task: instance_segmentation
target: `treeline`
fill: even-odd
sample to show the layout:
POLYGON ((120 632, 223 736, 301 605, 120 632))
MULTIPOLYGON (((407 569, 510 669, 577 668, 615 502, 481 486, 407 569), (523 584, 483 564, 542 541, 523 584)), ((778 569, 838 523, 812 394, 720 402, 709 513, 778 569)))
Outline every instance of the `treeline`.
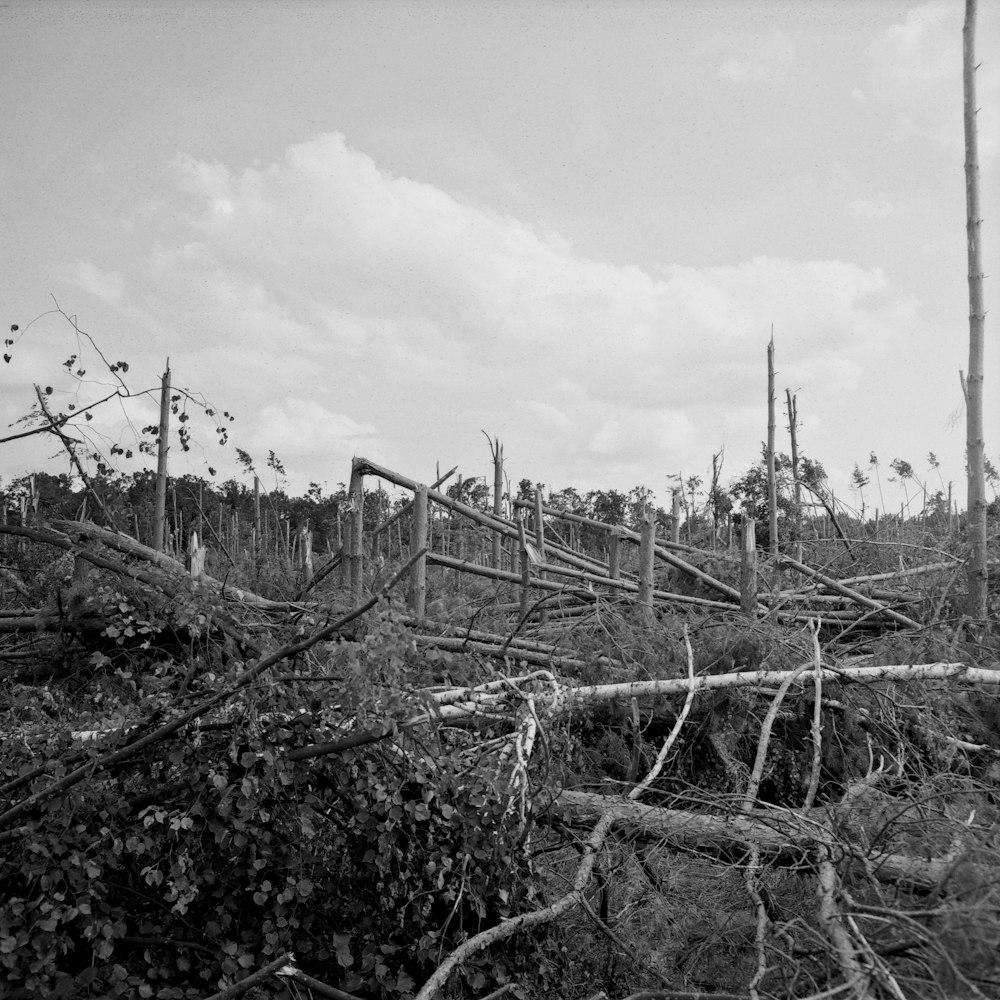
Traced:
MULTIPOLYGON (((328 493, 319 483, 311 483, 303 496, 292 496, 277 481, 273 488, 231 478, 219 484, 187 474, 170 478, 167 494, 168 547, 182 552, 193 529, 207 542, 226 540, 231 544, 287 542, 300 527, 309 527, 316 551, 336 552, 342 542, 350 500, 344 482, 328 493)), ((546 505, 612 525, 638 530, 646 510, 652 510, 664 533, 674 528, 672 515, 677 513, 676 529, 682 540, 697 544, 730 528, 734 518, 753 516, 758 522, 758 542, 765 545, 769 511, 766 461, 762 460, 724 487, 716 474, 709 484, 696 475, 677 481, 670 510, 656 504, 651 490, 639 485, 626 492, 613 489, 582 492, 573 487, 557 489, 522 478, 503 500, 509 514, 511 499, 532 501, 540 489, 546 505)), ((76 477, 39 472, 21 477, 0 488, 0 515, 5 523, 37 524, 52 519, 93 519, 149 543, 152 537, 156 474, 146 470, 127 474, 106 470, 90 477, 91 494, 76 477)), ((824 466, 807 458, 800 459, 794 476, 790 457, 780 453, 776 459, 778 515, 782 538, 789 538, 794 525, 802 526, 837 513, 863 531, 865 524, 863 495, 860 515, 838 503, 827 488, 824 466)), ((882 519, 918 518, 928 528, 946 531, 957 525, 948 495, 925 488, 916 494, 916 512, 908 509, 882 519)), ((364 499, 365 531, 373 530, 409 499, 368 482, 364 499)), ((482 511, 492 510, 493 489, 483 477, 458 478, 442 489, 453 498, 482 511)), ((580 525, 575 541, 583 546, 604 544, 593 529, 580 525)), ((990 504, 990 516, 997 517, 997 500, 990 504)))
MULTIPOLYGON (((326 492, 318 483, 311 483, 303 496, 293 496, 281 487, 269 489, 233 479, 217 484, 195 476, 170 477, 165 506, 169 537, 183 538, 192 530, 198 530, 202 539, 210 540, 222 525, 229 536, 235 524, 243 535, 254 529, 271 536, 293 533, 303 526, 309 526, 317 549, 335 550, 341 543, 350 502, 346 484, 338 483, 334 492, 326 492)), ((0 489, 0 503, 6 523, 38 524, 57 519, 94 519, 147 542, 152 538, 156 475, 149 470, 128 474, 100 474, 90 477, 90 486, 100 499, 100 506, 78 480, 66 474, 36 473, 19 477, 0 489)), ((597 490, 582 494, 573 487, 546 492, 544 484, 521 480, 514 497, 533 501, 536 488, 542 488, 546 504, 612 524, 628 527, 637 526, 649 501, 649 491, 637 486, 628 492, 597 490)), ((384 487, 367 484, 364 499, 365 532, 372 531, 407 501, 409 496, 391 494, 384 487)), ((460 479, 441 489, 451 497, 484 512, 492 509, 492 488, 481 478, 460 479)))

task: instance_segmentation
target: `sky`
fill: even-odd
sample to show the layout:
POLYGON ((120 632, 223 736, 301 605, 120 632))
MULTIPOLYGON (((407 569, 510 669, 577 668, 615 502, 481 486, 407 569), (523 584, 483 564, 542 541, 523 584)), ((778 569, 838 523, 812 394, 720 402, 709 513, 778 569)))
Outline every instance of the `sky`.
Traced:
MULTIPOLYGON (((965 413, 959 372, 968 368, 968 305, 962 93, 962 0, 916 4, 891 0, 656 0, 161 2, 5 0, 0 14, 0 323, 20 325, 0 372, 0 438, 34 403, 34 383, 52 387, 53 409, 96 399, 113 380, 66 317, 91 336, 109 361, 127 360, 132 400, 99 408, 83 431, 134 448, 137 430, 156 421, 155 388, 168 358, 174 384, 234 415, 227 447, 218 446, 213 420, 189 405, 192 451, 171 447, 172 473, 236 475, 235 446, 250 452, 266 484, 269 452, 279 457, 290 492, 347 481, 355 454, 423 482, 456 465, 466 478, 490 472, 490 438, 503 442, 507 477, 585 490, 650 488, 662 503, 676 475, 710 478, 713 454, 723 454, 723 485, 758 461, 767 432, 767 342, 774 331, 779 450, 789 451, 785 389, 797 394, 799 450, 824 465, 838 499, 858 505, 848 483, 856 462, 871 479, 865 502, 878 507, 872 454, 887 492, 892 459, 904 458, 933 491, 951 480, 964 506, 965 413)), ((979 3, 977 83, 986 306, 994 303, 1000 271, 1000 3, 979 3)), ((0 486, 30 470, 69 471, 56 440, 37 438, 0 444, 0 486)), ((1000 466, 1000 367, 992 312, 987 316, 986 455, 1000 466)))

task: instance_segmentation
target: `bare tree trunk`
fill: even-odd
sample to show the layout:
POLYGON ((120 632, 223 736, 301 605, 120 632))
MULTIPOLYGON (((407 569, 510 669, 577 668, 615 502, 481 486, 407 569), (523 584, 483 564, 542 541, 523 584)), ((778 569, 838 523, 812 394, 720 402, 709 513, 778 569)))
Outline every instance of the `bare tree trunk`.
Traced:
POLYGON ((777 496, 775 450, 775 430, 774 351, 773 328, 767 351, 768 377, 768 425, 767 458, 769 525, 769 550, 774 566, 774 585, 776 589, 780 586, 780 571, 777 567, 778 543, 777 516, 777 496))
POLYGON ((363 471, 366 461, 362 458, 353 458, 349 488, 350 506, 350 515, 348 523, 347 558, 350 594, 355 603, 359 603, 363 588, 363 535, 364 501, 363 471))
POLYGON ((795 510, 794 520, 795 528, 795 558, 802 562, 802 513, 801 486, 798 475, 797 413, 797 400, 790 390, 786 389, 786 394, 789 422, 790 441, 795 510))
POLYGON ((166 368, 161 381, 161 396, 160 405, 157 477, 155 485, 155 498, 154 502, 152 547, 157 551, 163 551, 165 538, 165 516, 170 395, 170 371, 168 357, 166 368))
POLYGON ((712 482, 709 496, 712 510, 713 527, 712 550, 716 550, 719 539, 719 510, 717 502, 718 494, 718 484, 721 473, 724 449, 718 453, 712 453, 712 482))
MULTIPOLYGON (((503 457, 503 447, 498 438, 492 440, 487 436, 490 446, 493 463, 494 478, 493 483, 493 515, 498 518, 502 515, 503 457)), ((492 535, 491 560, 490 564, 492 569, 500 569, 502 534, 495 530, 492 535)))
POLYGON ((254 568, 256 572, 259 569, 260 557, 262 546, 262 535, 263 527, 261 517, 260 490, 260 483, 259 478, 255 473, 254 478, 254 502, 253 549, 254 568))
MULTIPOLYGON (((540 561, 544 563, 547 559, 546 548, 542 491, 540 487, 536 487, 535 494, 535 539, 540 561)), ((547 611, 543 606, 539 615, 539 623, 543 625, 547 623, 547 611)), ((539 572, 539 578, 546 579, 544 572, 539 572)))
POLYGON ((969 363, 966 388, 968 489, 968 520, 970 551, 968 566, 969 617, 983 621, 987 619, 987 585, 988 581, 985 473, 985 448, 983 424, 983 402, 985 315, 981 245, 978 146, 976 118, 975 53, 976 0, 966 0, 963 34, 963 64, 966 198, 967 204, 968 273, 970 312, 969 363))
POLYGON ((746 516, 743 520, 742 528, 741 553, 740 596, 741 609, 748 617, 755 618, 757 613, 757 567, 755 521, 752 517, 746 516))
POLYGON ((648 511, 643 514, 641 525, 641 537, 640 546, 638 599, 641 611, 645 620, 649 624, 655 623, 655 616, 653 604, 654 576, 655 524, 653 515, 648 511))
POLYGON ((609 567, 608 574, 610 579, 616 580, 620 578, 621 536, 618 528, 612 527, 608 533, 608 550, 609 554, 608 563, 609 567))
MULTIPOLYGON (((427 548, 428 501, 427 486, 420 485, 414 493, 411 522, 409 558, 414 558, 415 554, 427 548)), ((420 619, 426 614, 426 554, 418 558, 411 569, 409 592, 409 605, 414 615, 420 619)))

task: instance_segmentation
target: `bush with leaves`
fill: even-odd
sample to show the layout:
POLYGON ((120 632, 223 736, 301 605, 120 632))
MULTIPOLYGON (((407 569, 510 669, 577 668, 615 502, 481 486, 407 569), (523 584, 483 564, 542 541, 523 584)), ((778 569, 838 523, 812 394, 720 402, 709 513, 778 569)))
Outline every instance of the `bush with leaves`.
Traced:
MULTIPOLYGON (((290 683, 248 688, 212 721, 139 754, 43 802, 2 841, 0 856, 0 995, 201 998, 289 952, 314 977, 363 997, 408 998, 458 942, 539 904, 539 887, 526 846, 527 830, 488 749, 443 729, 425 746, 404 735, 337 753, 310 750, 380 719, 402 718, 418 707, 402 678, 451 669, 437 656, 425 663, 406 630, 386 615, 374 618, 365 642, 336 644, 324 653, 327 676, 335 679, 336 704, 313 699, 313 712, 291 707, 290 683)), ((102 726, 101 741, 73 739, 69 726, 22 714, 0 722, 22 725, 24 740, 6 740, 0 755, 0 789, 10 803, 42 791, 69 771, 137 737, 124 722, 117 732, 102 726)), ((451 993, 477 994, 508 983, 534 983, 537 996, 559 985, 562 956, 558 931, 539 930, 529 950, 521 939, 479 954, 453 975, 451 993)), ((124 669, 130 655, 138 662, 150 652, 135 648, 90 685, 91 698, 114 682, 122 703, 102 705, 104 722, 154 714, 176 680, 124 669)), ((139 610, 119 593, 122 621, 139 610)), ((205 674, 193 685, 217 685, 222 676, 205 674)), ((232 661, 229 680, 242 669, 232 661)))
MULTIPOLYGON (((0 866, 0 992, 8 996, 125 996, 152 984, 158 997, 195 997, 291 950, 315 977, 363 996, 406 997, 456 943, 501 919, 532 907, 538 890, 505 794, 497 789, 488 767, 437 768, 421 758, 418 748, 376 747, 310 762, 290 763, 286 751, 320 736, 305 717, 287 723, 254 726, 174 745, 162 760, 142 764, 134 774, 87 784, 49 802, 17 842, 7 845, 0 866)), ((527 976, 554 979, 558 951, 554 942, 539 941, 539 953, 528 958, 521 947, 480 955, 460 972, 465 984, 476 992, 527 976)), ((56 775, 70 749, 65 736, 53 738, 47 750, 56 775)), ((6 777, 29 764, 6 760, 6 777)))

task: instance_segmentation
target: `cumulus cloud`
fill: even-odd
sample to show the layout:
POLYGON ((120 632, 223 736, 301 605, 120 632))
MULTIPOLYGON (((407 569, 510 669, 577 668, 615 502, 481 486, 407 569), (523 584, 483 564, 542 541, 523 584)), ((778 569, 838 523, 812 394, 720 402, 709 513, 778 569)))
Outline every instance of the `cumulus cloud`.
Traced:
POLYGON ((902 22, 891 25, 874 43, 872 53, 878 66, 888 75, 898 80, 913 83, 935 82, 957 74, 961 69, 961 8, 953 4, 935 1, 912 8, 907 12, 902 22))
POLYGON ((380 436, 376 427, 370 424, 357 421, 345 414, 332 412, 318 402, 289 397, 278 403, 267 405, 255 415, 248 443, 260 455, 272 450, 281 458, 297 459, 303 456, 329 454, 361 454, 378 445, 380 436))
POLYGON ((561 236, 450 195, 428 184, 389 174, 335 132, 292 146, 277 161, 240 169, 181 156, 172 167, 178 194, 165 200, 147 256, 116 287, 145 290, 123 306, 174 344, 170 354, 196 356, 218 404, 250 416, 252 447, 307 461, 341 463, 358 451, 419 478, 427 476, 432 456, 447 462, 484 427, 509 442, 508 453, 538 454, 543 477, 598 486, 614 468, 640 482, 642 471, 686 466, 747 428, 719 417, 757 404, 764 344, 774 323, 784 376, 797 385, 817 378, 831 395, 848 391, 913 321, 913 304, 899 298, 882 272, 846 261, 795 261, 764 257, 705 269, 671 264, 657 269, 615 265, 581 255, 561 236))

